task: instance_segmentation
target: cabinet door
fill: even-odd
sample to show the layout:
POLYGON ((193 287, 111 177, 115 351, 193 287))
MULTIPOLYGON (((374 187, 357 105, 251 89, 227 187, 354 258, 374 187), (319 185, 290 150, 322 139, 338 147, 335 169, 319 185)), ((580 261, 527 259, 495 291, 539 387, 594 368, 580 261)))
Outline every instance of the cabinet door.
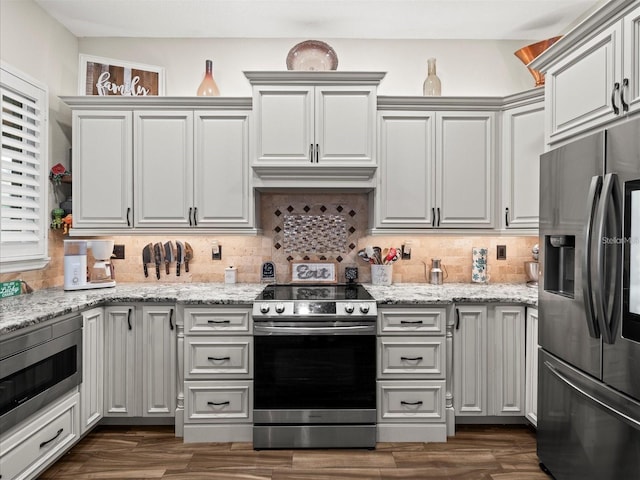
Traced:
POLYGON ((143 355, 142 382, 142 416, 160 416, 165 417, 174 415, 176 404, 176 375, 177 371, 176 354, 177 344, 174 308, 166 306, 143 306, 142 311, 142 336, 140 345, 143 355))
POLYGON ((132 112, 108 111, 74 111, 73 116, 73 159, 72 163, 73 181, 72 187, 74 228, 126 228, 132 226, 133 182, 132 137, 132 112))
POLYGON ((83 434, 97 424, 103 415, 104 395, 103 385, 104 341, 104 313, 102 308, 97 308, 83 313, 83 349, 82 382, 80 386, 80 413, 81 419, 80 434, 83 434))
POLYGON ((523 307, 509 306, 497 306, 489 320, 488 338, 492 340, 488 352, 488 381, 489 415, 512 415, 523 416, 524 409, 525 343, 525 316, 523 307))
POLYGON ((194 204, 197 225, 222 227, 253 226, 253 190, 249 188, 249 112, 196 112, 195 117, 194 204))
POLYGON ((502 228, 538 228, 539 206, 539 157, 544 151, 544 106, 542 98, 539 102, 505 111, 503 115, 503 148, 501 161, 502 191, 502 228))
POLYGON ((479 416, 488 414, 487 405, 487 306, 456 306, 456 322, 454 332, 454 407, 456 415, 472 415, 479 416))
POLYGON ((135 151, 134 149, 136 197, 135 223, 137 227, 151 226, 178 227, 190 226, 193 222, 193 113, 180 111, 170 112, 134 112, 135 151))
POLYGON ((526 379, 525 384, 525 417, 535 426, 537 426, 537 408, 538 374, 538 310, 534 308, 527 308, 526 327, 526 371, 525 375, 526 379))
POLYGON ((133 307, 120 306, 105 308, 104 381, 104 416, 138 416, 136 389, 136 372, 139 364, 136 358, 136 339, 135 328, 136 324, 135 311, 133 307))
POLYGON ((317 147, 317 163, 321 165, 375 165, 376 161, 374 152, 375 148, 376 88, 371 86, 343 87, 326 87, 316 87, 315 100, 315 143, 317 147))
POLYGON ((432 227, 434 207, 435 149, 434 143, 435 127, 434 112, 379 112, 379 150, 380 154, 379 187, 375 191, 376 204, 375 213, 377 227, 432 227))
POLYGON ((254 88, 254 121, 254 159, 255 165, 308 165, 313 161, 314 127, 314 87, 275 87, 263 86, 254 88))
POLYGON ((619 22, 606 29, 575 51, 563 61, 552 67, 546 74, 546 95, 547 125, 550 125, 550 143, 616 118, 612 104, 612 97, 618 105, 619 101, 613 90, 616 82, 620 82, 622 71, 622 54, 621 50, 622 40, 621 23, 619 22))
POLYGON ((436 225, 440 227, 457 228, 475 227, 480 228, 491 228, 493 224, 493 177, 495 150, 494 131, 495 115, 491 112, 438 112, 436 126, 436 225))
POLYGON ((624 41, 624 77, 628 82, 628 86, 624 86, 623 93, 625 101, 629 104, 629 111, 636 111, 640 109, 640 5, 624 17, 623 23, 624 41))

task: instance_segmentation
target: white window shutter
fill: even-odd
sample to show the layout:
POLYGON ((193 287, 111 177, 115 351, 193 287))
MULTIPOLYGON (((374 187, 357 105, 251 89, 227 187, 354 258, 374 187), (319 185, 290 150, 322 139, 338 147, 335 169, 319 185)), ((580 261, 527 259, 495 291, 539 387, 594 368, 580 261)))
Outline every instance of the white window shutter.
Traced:
POLYGON ((42 261, 47 259, 47 233, 48 223, 47 200, 47 174, 48 170, 47 151, 48 128, 47 123, 48 101, 46 88, 35 84, 29 79, 21 78, 20 74, 2 65, 0 84, 1 115, 0 203, 0 271, 4 272, 22 269, 29 269, 29 263, 42 267, 42 261))

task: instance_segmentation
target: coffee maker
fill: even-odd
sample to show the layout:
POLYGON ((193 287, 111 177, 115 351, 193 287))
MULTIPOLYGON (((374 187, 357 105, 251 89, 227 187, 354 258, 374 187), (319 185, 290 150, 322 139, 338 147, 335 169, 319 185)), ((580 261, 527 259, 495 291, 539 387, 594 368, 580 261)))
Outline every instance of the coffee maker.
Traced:
POLYGON ((114 242, 111 240, 64 240, 64 290, 81 290, 99 288, 112 287, 116 285, 113 268, 111 264, 111 258, 113 251, 114 242), (93 267, 89 271, 87 268, 87 250, 90 249, 95 260, 93 267))

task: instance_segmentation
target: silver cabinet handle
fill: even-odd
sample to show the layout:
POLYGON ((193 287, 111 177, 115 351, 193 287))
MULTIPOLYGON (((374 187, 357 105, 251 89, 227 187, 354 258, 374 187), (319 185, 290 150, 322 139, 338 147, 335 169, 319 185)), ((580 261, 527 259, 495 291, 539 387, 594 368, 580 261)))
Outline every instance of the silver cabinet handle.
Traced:
POLYGON ((63 432, 64 431, 63 428, 60 428, 55 435, 55 436, 48 440, 41 443, 40 442, 39 448, 41 449, 47 445, 48 444, 56 440, 63 432))
POLYGON ((620 89, 620 99, 622 107, 623 113, 624 113, 628 112, 629 108, 629 104, 625 101, 624 94, 629 85, 629 80, 628 78, 624 78, 620 89))
POLYGON ((618 92, 620 88, 620 84, 619 82, 615 82, 611 95, 611 102, 614 114, 618 115, 619 113, 619 109, 615 102, 615 101, 616 92, 618 92))

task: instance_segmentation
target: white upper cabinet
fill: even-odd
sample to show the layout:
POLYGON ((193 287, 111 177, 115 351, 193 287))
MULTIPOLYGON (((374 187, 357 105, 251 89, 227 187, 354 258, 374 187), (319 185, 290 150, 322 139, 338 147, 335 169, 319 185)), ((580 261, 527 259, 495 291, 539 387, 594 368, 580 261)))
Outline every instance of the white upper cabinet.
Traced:
POLYGON ((133 143, 132 112, 126 111, 85 110, 73 112, 73 121, 72 142, 73 148, 72 169, 74 181, 72 187, 73 207, 73 221, 75 229, 90 228, 127 228, 133 226, 133 185, 132 181, 133 167, 132 147, 133 143))
POLYGON ((245 72, 253 86, 253 125, 251 130, 252 154, 251 164, 254 172, 254 185, 258 187, 285 187, 290 186, 329 187, 372 187, 374 174, 377 168, 375 115, 377 102, 377 85, 385 74, 362 72, 245 72))
POLYGON ((621 0, 606 4, 534 61, 531 66, 546 73, 546 123, 547 127, 546 142, 552 146, 577 135, 597 129, 640 110, 640 6, 629 0, 621 0))
POLYGON ((475 227, 488 228, 493 227, 494 191, 495 126, 495 113, 491 112, 438 112, 436 118, 436 185, 440 188, 436 189, 436 217, 434 223, 436 227, 461 228, 475 227))
POLYGON ((164 226, 187 227, 193 225, 193 206, 192 195, 193 173, 193 113, 189 111, 157 111, 145 112, 135 111, 134 116, 134 135, 135 139, 134 156, 135 173, 134 177, 136 205, 135 214, 135 226, 164 226))
POLYGON ((535 89, 536 96, 527 104, 505 109, 502 118, 502 129, 501 180, 502 191, 501 200, 501 227, 509 229, 528 228, 538 228, 539 210, 539 157, 544 151, 544 114, 543 89, 535 89))
POLYGON ((64 97, 64 101, 73 108, 73 170, 74 226, 71 235, 107 235, 117 233, 167 233, 177 228, 182 230, 230 233, 256 233, 253 189, 249 164, 249 133, 251 113, 250 99, 210 98, 64 97))
POLYGON ((378 187, 373 194, 375 202, 374 215, 374 227, 379 230, 394 228, 492 228, 494 223, 495 171, 496 113, 492 111, 431 111, 418 103, 412 107, 401 109, 392 109, 393 100, 378 113, 380 164, 378 178, 378 187))

